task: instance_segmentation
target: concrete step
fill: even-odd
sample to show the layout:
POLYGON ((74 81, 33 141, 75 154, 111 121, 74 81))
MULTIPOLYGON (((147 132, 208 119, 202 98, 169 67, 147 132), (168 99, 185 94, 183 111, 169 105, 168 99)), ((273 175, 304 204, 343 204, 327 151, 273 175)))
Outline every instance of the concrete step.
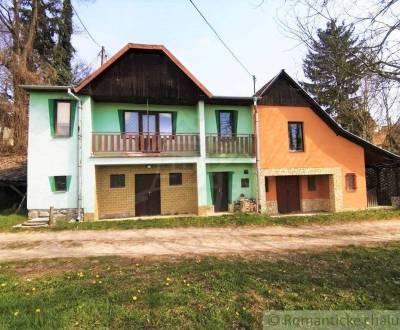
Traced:
POLYGON ((31 219, 26 221, 25 223, 47 223, 49 222, 49 218, 47 217, 46 219, 45 217, 41 218, 40 217, 38 218, 31 219))
POLYGON ((35 218, 26 221, 23 223, 16 226, 14 227, 25 228, 33 228, 44 227, 48 227, 49 221, 49 219, 47 218, 35 218))

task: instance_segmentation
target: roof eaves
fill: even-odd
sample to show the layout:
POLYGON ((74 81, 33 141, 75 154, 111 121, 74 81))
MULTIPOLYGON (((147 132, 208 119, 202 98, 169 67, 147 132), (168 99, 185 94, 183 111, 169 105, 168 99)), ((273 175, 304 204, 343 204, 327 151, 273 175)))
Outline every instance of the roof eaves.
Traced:
POLYGON ((46 91, 66 91, 70 88, 73 88, 73 86, 60 86, 42 85, 20 85, 21 88, 27 91, 33 91, 37 90, 46 91))

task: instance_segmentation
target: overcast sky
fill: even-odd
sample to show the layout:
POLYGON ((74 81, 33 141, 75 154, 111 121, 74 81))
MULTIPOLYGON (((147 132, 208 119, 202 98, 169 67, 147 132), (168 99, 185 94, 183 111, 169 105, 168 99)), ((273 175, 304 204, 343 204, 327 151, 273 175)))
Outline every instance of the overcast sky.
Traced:
MULTIPOLYGON (((114 0, 80 1, 74 0, 73 4, 85 25, 99 44, 104 45, 108 53, 112 55, 129 42, 154 44, 164 44, 214 95, 252 95, 252 79, 230 55, 191 5, 188 0, 114 0)), ((286 9, 282 0, 266 0, 262 6, 256 7, 260 0, 194 0, 197 5, 240 59, 257 78, 257 89, 284 68, 296 79, 302 79, 302 61, 306 50, 285 34, 279 23, 279 19, 285 18, 286 9)), ((83 31, 73 36, 73 43, 78 56, 95 68, 99 66, 96 56, 100 49, 83 31)), ((82 29, 75 16, 74 23, 78 29, 82 29)))

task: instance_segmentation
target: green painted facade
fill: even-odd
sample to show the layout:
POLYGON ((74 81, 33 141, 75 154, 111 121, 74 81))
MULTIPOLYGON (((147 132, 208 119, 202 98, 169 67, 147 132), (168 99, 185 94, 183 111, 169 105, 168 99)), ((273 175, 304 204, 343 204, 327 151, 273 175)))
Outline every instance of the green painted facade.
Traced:
MULTIPOLYGON (((92 123, 94 132, 119 132, 120 130, 118 110, 129 110, 146 111, 146 105, 130 104, 123 103, 119 104, 115 103, 98 103, 94 102, 92 112, 92 123)), ((205 105, 205 122, 206 134, 218 134, 218 111, 225 110, 230 111, 234 111, 237 116, 236 125, 236 134, 253 134, 251 107, 243 106, 227 106, 205 105)), ((198 123, 196 106, 149 105, 149 111, 162 112, 171 112, 176 113, 176 133, 198 133, 198 123)))
MULTIPOLYGON (((146 105, 129 104, 123 103, 119 104, 115 103, 94 103, 92 109, 92 118, 93 132, 101 133, 102 132, 120 132, 119 115, 118 110, 127 110, 146 111, 146 105)), ((149 111, 162 112, 171 112, 175 113, 176 123, 176 133, 198 133, 198 123, 196 106, 179 106, 171 105, 173 106, 161 105, 149 105, 149 111)))
POLYGON ((252 116, 252 112, 251 107, 247 106, 232 106, 210 105, 205 105, 205 124, 206 134, 218 134, 218 112, 222 110, 229 111, 234 111, 236 116, 236 134, 253 134, 252 122, 253 124, 252 116))
POLYGON ((239 199, 241 194, 248 198, 256 198, 256 170, 254 164, 207 164, 206 168, 207 174, 207 205, 213 205, 213 172, 228 172, 228 181, 229 204, 239 199), (241 188, 241 179, 248 178, 249 180, 249 188, 241 188), (245 174, 245 170, 249 171, 245 174))

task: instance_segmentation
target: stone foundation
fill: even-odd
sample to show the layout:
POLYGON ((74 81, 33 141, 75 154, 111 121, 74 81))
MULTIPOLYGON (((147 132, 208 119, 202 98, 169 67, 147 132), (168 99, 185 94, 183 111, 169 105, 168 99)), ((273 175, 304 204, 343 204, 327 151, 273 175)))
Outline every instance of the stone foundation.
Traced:
POLYGON ((301 208, 302 212, 306 212, 323 211, 330 211, 331 209, 330 204, 330 200, 328 199, 302 199, 301 202, 301 208))
POLYGON ((399 209, 400 209, 400 196, 393 196, 395 197, 391 197, 391 202, 393 207, 399 209))
MULTIPOLYGON (((71 208, 69 209, 54 209, 53 212, 54 220, 56 221, 60 220, 61 221, 68 221, 72 219, 76 219, 78 215, 78 209, 76 208, 71 208)), ((31 219, 45 217, 49 217, 49 209, 30 209, 28 212, 28 218, 31 219)))
POLYGON ((278 205, 276 200, 270 200, 265 202, 265 208, 264 212, 267 214, 272 215, 274 215, 278 214, 278 205))
POLYGON ((198 215, 201 216, 209 216, 214 214, 214 206, 212 205, 205 205, 203 206, 199 206, 198 209, 198 215))

